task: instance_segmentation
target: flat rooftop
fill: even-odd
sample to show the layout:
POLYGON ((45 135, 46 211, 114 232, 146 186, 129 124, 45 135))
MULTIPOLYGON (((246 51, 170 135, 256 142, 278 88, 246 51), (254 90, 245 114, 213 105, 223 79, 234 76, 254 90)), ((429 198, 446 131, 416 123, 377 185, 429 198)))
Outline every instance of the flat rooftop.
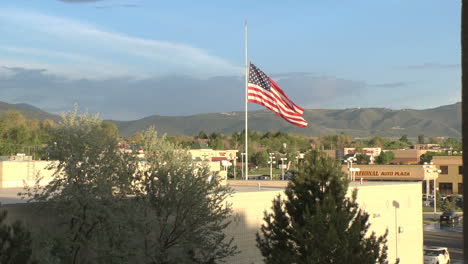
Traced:
POLYGON ((0 188, 0 203, 3 204, 9 204, 22 203, 26 203, 27 201, 27 199, 21 199, 21 197, 17 195, 19 194, 17 193, 24 192, 24 189, 22 188, 0 188))
MULTIPOLYGON (((227 181, 228 185, 233 188, 234 192, 260 192, 277 191, 281 191, 285 189, 287 185, 288 181, 251 180, 246 181, 242 180, 243 181, 227 181)), ((24 188, 0 188, 0 203, 5 204, 26 203, 28 199, 22 199, 17 193, 24 192, 24 188)), ((417 181, 363 181, 363 183, 357 182, 351 182, 350 187, 382 186, 383 185, 396 185, 413 184, 417 181)))
MULTIPOLYGON (((286 188, 288 181, 281 181, 259 180, 247 180, 249 181, 241 180, 241 181, 237 180, 235 181, 227 181, 227 183, 230 187, 234 189, 234 192, 247 192, 270 191, 276 191, 283 190, 286 188)), ((360 187, 374 186, 397 185, 413 184, 419 181, 363 181, 362 184, 358 181, 350 183, 349 187, 355 187, 359 188, 360 187)))

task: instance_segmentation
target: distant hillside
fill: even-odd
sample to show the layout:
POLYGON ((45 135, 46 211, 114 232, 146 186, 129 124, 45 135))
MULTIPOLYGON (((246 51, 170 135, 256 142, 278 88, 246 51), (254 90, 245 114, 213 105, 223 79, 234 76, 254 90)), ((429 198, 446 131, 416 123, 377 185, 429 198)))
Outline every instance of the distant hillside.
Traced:
POLYGON ((59 116, 51 114, 31 105, 27 104, 11 104, 3 102, 0 102, 0 113, 10 111, 16 111, 20 112, 28 119, 34 119, 45 120, 43 119, 59 120, 59 116))
MULTIPOLYGON (((305 119, 309 122, 309 126, 305 128, 296 127, 283 120, 270 111, 265 110, 249 112, 249 128, 260 132, 273 131, 280 131, 301 134, 309 136, 316 136, 340 133, 342 132, 357 137, 367 137, 376 135, 390 137, 398 137, 404 134, 410 137, 416 137, 421 134, 427 137, 434 136, 444 136, 461 138, 461 102, 429 109, 419 110, 410 109, 394 110, 383 108, 357 108, 337 110, 333 109, 306 109, 304 115, 305 119)), ((202 130, 208 133, 216 131, 225 134, 230 134, 244 129, 244 112, 231 112, 229 113, 215 113, 186 116, 160 116, 156 115, 133 121, 114 121, 119 128, 121 135, 129 137, 138 131, 144 130, 153 124, 158 132, 173 135, 195 135, 202 130)), ((27 119, 47 119, 58 120, 59 117, 27 104, 11 104, 0 101, 0 113, 12 110, 21 112, 27 119)))
MULTIPOLYGON (((326 109, 307 109, 304 114, 305 119, 309 122, 309 126, 305 128, 296 127, 278 117, 274 113, 265 110, 249 112, 249 128, 260 132, 273 131, 281 131, 302 134, 309 136, 317 136, 329 134, 344 133, 359 137, 378 136, 397 137, 405 134, 412 138, 422 134, 427 137, 434 136, 445 136, 461 138, 461 103, 457 103, 430 109, 418 110, 411 109, 395 110, 380 108, 356 108, 340 110, 326 109)), ((244 130, 244 112, 231 112, 229 113, 216 113, 187 116, 160 116, 156 115, 133 121, 114 121, 120 129, 120 135, 129 136, 152 125, 156 127, 157 131, 171 135, 195 135, 202 130, 208 133, 217 132, 228 134, 244 130)))

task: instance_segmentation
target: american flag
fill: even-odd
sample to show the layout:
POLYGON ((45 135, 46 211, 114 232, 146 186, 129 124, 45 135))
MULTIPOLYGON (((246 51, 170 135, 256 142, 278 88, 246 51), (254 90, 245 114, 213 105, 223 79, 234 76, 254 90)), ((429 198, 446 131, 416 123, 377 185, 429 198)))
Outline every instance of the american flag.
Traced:
POLYGON ((308 123, 302 116, 304 109, 294 104, 277 84, 274 80, 270 78, 258 68, 254 64, 250 63, 249 69, 248 88, 248 101, 262 105, 287 121, 299 127, 306 127, 308 123))

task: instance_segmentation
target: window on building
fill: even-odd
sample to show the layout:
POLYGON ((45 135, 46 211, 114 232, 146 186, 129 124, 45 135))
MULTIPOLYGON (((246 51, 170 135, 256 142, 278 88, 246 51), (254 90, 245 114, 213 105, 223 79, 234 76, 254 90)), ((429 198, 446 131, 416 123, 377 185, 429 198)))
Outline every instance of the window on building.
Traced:
POLYGON ((461 175, 463 174, 463 166, 458 166, 458 174, 461 175))
POLYGON ((463 183, 458 183, 458 194, 463 195, 463 183))
POLYGON ((448 166, 440 166, 441 173, 439 174, 448 174, 448 166))
POLYGON ((439 191, 441 195, 446 195, 453 194, 453 187, 452 183, 439 183, 439 191))

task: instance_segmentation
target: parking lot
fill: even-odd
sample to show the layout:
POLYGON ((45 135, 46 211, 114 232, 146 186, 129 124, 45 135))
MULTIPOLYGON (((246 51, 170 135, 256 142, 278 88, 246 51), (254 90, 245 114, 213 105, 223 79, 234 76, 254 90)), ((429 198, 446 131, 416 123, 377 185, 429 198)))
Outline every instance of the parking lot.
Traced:
MULTIPOLYGON (((429 224, 424 226, 424 245, 428 246, 447 247, 450 253, 453 264, 459 263, 463 263, 463 226, 461 222, 455 225, 434 223, 436 224, 429 224)), ((433 214, 425 214, 425 218, 433 218, 433 214)))

